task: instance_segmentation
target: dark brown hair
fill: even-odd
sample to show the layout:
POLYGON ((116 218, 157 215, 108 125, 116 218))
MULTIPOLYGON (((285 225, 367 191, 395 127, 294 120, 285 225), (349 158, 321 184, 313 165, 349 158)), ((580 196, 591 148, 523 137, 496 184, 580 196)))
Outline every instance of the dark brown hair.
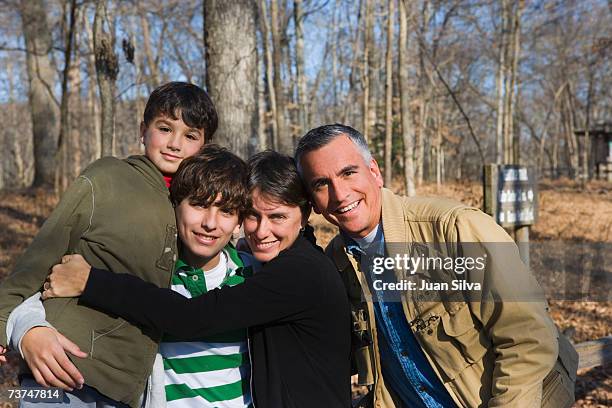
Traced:
POLYGON ((215 144, 208 144, 203 147, 198 154, 184 160, 180 165, 172 180, 170 187, 170 194, 173 205, 178 206, 183 200, 188 199, 190 205, 209 207, 214 204, 224 209, 237 211, 241 218, 249 205, 247 185, 248 171, 246 163, 239 157, 228 150, 215 144), (215 202, 219 194, 220 200, 215 202))
POLYGON ((144 122, 146 127, 158 116, 164 115, 174 120, 178 119, 177 115, 180 114, 183 122, 190 127, 203 130, 205 141, 210 143, 218 125, 218 116, 214 105, 206 92, 201 88, 193 84, 182 82, 170 82, 156 88, 149 97, 144 112, 144 122))
POLYGON ((298 173, 294 159, 289 156, 271 150, 267 150, 256 154, 251 157, 248 162, 249 169, 248 186, 248 190, 250 194, 256 189, 259 189, 261 193, 271 199, 287 205, 299 207, 303 216, 307 217, 310 213, 311 207, 306 190, 298 173))

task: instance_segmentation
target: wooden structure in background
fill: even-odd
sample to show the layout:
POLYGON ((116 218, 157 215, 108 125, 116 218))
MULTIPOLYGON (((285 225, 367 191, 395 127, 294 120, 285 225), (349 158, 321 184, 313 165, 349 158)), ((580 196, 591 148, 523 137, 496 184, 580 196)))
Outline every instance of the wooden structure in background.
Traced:
MULTIPOLYGON (((589 173, 594 175, 596 179, 612 181, 612 122, 601 122, 594 125, 589 129, 590 148, 589 157, 589 173)), ((585 133, 585 129, 577 129, 575 132, 576 136, 584 139, 585 133)), ((584 142, 580 144, 585 145, 584 142)))

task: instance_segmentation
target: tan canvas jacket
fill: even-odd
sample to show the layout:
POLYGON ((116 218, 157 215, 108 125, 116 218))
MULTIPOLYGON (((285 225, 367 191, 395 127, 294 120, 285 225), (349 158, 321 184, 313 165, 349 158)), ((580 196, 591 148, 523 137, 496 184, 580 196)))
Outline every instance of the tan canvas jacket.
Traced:
MULTIPOLYGON (((452 398, 459 407, 513 407, 568 406, 569 399, 573 398, 573 383, 570 391, 560 392, 561 381, 571 382, 566 375, 564 380, 556 373, 558 349, 557 331, 548 314, 544 299, 529 301, 512 301, 516 288, 528 288, 540 294, 540 286, 521 261, 516 247, 509 236, 490 217, 478 210, 450 200, 400 197, 383 187, 382 192, 382 224, 385 240, 386 255, 392 257, 402 249, 398 243, 405 243, 407 252, 412 243, 439 243, 441 247, 452 248, 456 242, 479 242, 488 255, 485 272, 466 275, 466 280, 481 283, 483 291, 496 297, 496 302, 470 298, 463 301, 429 301, 412 291, 401 292, 404 314, 429 362, 452 398), (505 243, 504 256, 495 256, 498 244, 489 245, 485 243, 505 243), (543 394, 543 383, 547 381, 552 384, 543 394), (508 247, 514 248, 508 255, 508 247)), ((346 252, 343 238, 338 234, 327 248, 327 253, 334 260, 346 286, 351 303, 353 318, 353 362, 361 384, 371 386, 371 397, 364 399, 366 406, 389 408, 401 406, 386 386, 382 376, 374 311, 366 278, 356 259, 346 252)), ((402 273, 395 271, 398 281, 402 273)))

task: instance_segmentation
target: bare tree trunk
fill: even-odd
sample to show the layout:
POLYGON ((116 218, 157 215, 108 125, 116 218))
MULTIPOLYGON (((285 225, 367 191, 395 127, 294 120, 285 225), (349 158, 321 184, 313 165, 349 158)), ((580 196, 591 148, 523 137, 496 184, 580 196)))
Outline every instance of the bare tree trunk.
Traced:
POLYGON ((277 109, 276 102, 276 97, 273 82, 273 62, 272 51, 270 45, 270 36, 269 19, 267 11, 267 0, 259 0, 259 15, 260 29, 262 36, 263 48, 265 60, 265 82, 267 87, 271 117, 271 135, 272 143, 271 147, 274 149, 278 149, 278 134, 276 118, 276 113, 277 109))
MULTIPOLYGON (((350 123, 357 121, 353 119, 351 110, 357 110, 357 104, 353 102, 357 100, 355 89, 357 89, 357 75, 359 63, 358 51, 359 47, 360 32, 359 28, 362 22, 363 14, 359 12, 354 32, 354 37, 351 44, 351 53, 352 57, 349 69, 348 78, 349 88, 347 93, 343 97, 343 101, 342 105, 344 108, 342 114, 342 123, 350 123), (349 101, 348 103, 343 103, 349 101)), ((362 0, 359 0, 358 6, 355 8, 361 10, 362 4, 362 0)))
MULTIPOLYGON (((15 104, 14 93, 12 61, 9 60, 4 64, 6 72, 9 91, 9 97, 7 106, 8 120, 8 128, 11 129, 15 127, 14 102, 15 104)), ((2 131, 0 134, 0 149, 4 151, 8 150, 8 145, 7 140, 11 138, 15 139, 15 132, 10 132, 2 131)), ((0 163, 0 190, 5 189, 5 167, 9 167, 6 159, 3 159, 0 163)))
POLYGON ((364 21, 363 50, 363 58, 361 62, 362 66, 361 73, 361 86, 363 90, 361 103, 362 105, 362 118, 363 137, 369 141, 370 137, 370 55, 371 49, 370 51, 371 42, 370 37, 372 29, 372 0, 365 0, 364 6, 365 16, 364 21))
POLYGON ((307 125, 308 119, 307 105, 305 102, 306 92, 306 79, 304 69, 304 46, 303 19, 302 0, 294 0, 294 18, 296 41, 296 67, 297 89, 297 101, 299 116, 300 133, 305 133, 307 125))
POLYGON ((518 66, 520 55, 520 26, 521 12, 523 5, 523 0, 515 0, 512 5, 513 15, 511 21, 512 30, 510 37, 512 41, 512 48, 510 60, 512 64, 510 70, 507 80, 508 84, 506 98, 506 105, 505 114, 506 118, 504 128, 504 138, 506 142, 505 151, 505 159, 506 163, 511 163, 518 164, 519 160, 518 153, 514 146, 514 126, 513 121, 516 102, 515 92, 515 88, 518 81, 518 66))
POLYGON ((459 144, 456 149, 456 159, 458 163, 457 167, 456 180, 462 180, 462 171, 463 155, 460 148, 459 144))
POLYGON ((276 98, 276 122, 278 134, 278 150, 283 153, 288 154, 293 154, 293 141, 286 122, 285 113, 286 110, 285 93, 282 80, 281 64, 282 60, 282 48, 279 27, 279 14, 277 1, 271 1, 271 28, 273 48, 273 67, 274 65, 273 81, 276 98))
POLYGON ((419 187, 423 182, 424 172, 425 140, 427 132, 429 94, 433 88, 433 80, 432 87, 426 87, 426 79, 432 77, 430 72, 428 72, 425 64, 424 45, 426 32, 429 25, 430 18, 428 10, 429 1, 425 0, 422 4, 420 26, 418 35, 420 36, 418 49, 419 69, 419 80, 418 84, 419 94, 419 107, 418 128, 415 134, 416 138, 415 157, 415 173, 416 183, 419 187))
POLYGON ((98 100, 95 89, 95 85, 97 82, 93 36, 93 32, 86 12, 83 13, 83 26, 87 34, 88 52, 87 63, 88 85, 88 109, 91 119, 91 130, 93 134, 93 143, 94 147, 93 152, 93 157, 89 157, 89 160, 94 160, 100 158, 102 150, 101 143, 100 109, 98 100))
POLYGON ((85 10, 81 7, 77 6, 74 34, 74 49, 71 66, 69 73, 69 81, 68 85, 69 95, 69 114, 70 120, 69 143, 70 156, 72 156, 70 166, 70 175, 71 179, 75 178, 81 171, 83 159, 83 151, 85 146, 80 143, 81 135, 81 129, 83 129, 86 123, 84 119, 84 111, 82 107, 81 90, 82 85, 81 70, 81 54, 79 48, 83 29, 81 16, 85 10))
POLYGON ((77 11, 76 0, 71 0, 66 15, 68 21, 64 35, 65 39, 64 66, 62 76, 61 90, 60 119, 60 132, 58 140, 58 165, 56 169, 55 183, 54 183, 56 191, 60 193, 66 190, 71 175, 68 156, 71 154, 70 149, 70 116, 69 111, 70 91, 69 86, 71 82, 71 68, 77 11))
POLYGON ((551 177, 556 179, 559 175, 558 163, 559 159, 558 160, 559 152, 558 154, 560 141, 561 127, 560 122, 556 122, 558 123, 557 130, 553 136, 552 143, 552 149, 551 172, 551 177))
MULTIPOLYGON (((331 28, 333 33, 332 35, 333 37, 331 42, 332 52, 332 79, 333 83, 332 85, 333 105, 335 108, 338 107, 338 63, 338 44, 339 39, 338 18, 339 8, 340 4, 340 0, 335 0, 334 10, 332 16, 332 26, 331 28)), ((337 111, 333 113, 336 115, 337 111)))
POLYGON ((445 183, 445 174, 446 176, 445 167, 445 151, 443 146, 441 146, 440 151, 440 163, 441 181, 440 185, 441 184, 445 183))
POLYGON ((364 44, 364 48, 362 66, 362 77, 363 97, 362 101, 363 109, 362 116, 363 124, 363 135, 366 140, 370 140, 371 114, 372 107, 371 102, 371 94, 372 90, 371 83, 372 70, 373 40, 373 0, 365 0, 364 6, 365 10, 365 15, 364 44))
POLYGON ((26 60, 29 84, 29 99, 31 110, 33 132, 35 169, 33 185, 43 187, 51 187, 54 182, 56 163, 57 142, 59 135, 59 106, 53 94, 53 89, 55 82, 55 74, 49 55, 51 48, 51 36, 47 21, 47 13, 42 0, 21 0, 21 11, 22 23, 26 47, 26 60))
MULTIPOLYGON (((295 100, 298 86, 294 70, 292 68, 295 58, 295 52, 292 57, 291 42, 286 33, 288 21, 282 16, 286 16, 287 0, 282 1, 284 2, 280 2, 279 15, 282 22, 280 27, 282 58, 281 67, 285 67, 286 75, 283 82, 285 91, 286 121, 288 130, 291 140, 292 149, 296 145, 298 136, 297 128, 299 127, 299 114, 295 100)), ((289 153, 292 154, 293 150, 289 153)))
POLYGON ((257 129, 258 143, 257 150, 261 151, 267 149, 268 144, 266 126, 266 117, 265 86, 263 74, 265 70, 265 64, 261 55, 257 51, 257 94, 258 118, 257 129))
POLYGON ((244 158, 255 152, 258 139, 257 134, 257 120, 258 116, 257 99, 257 60, 256 37, 256 4, 248 0, 239 0, 228 2, 213 0, 206 0, 204 4, 206 61, 207 65, 206 76, 207 87, 219 114, 219 129, 215 137, 217 142, 244 158))
POLYGON ((546 129, 542 132, 539 142, 538 147, 538 154, 536 160, 536 168, 538 173, 540 174, 544 174, 544 161, 546 142, 546 136, 547 134, 546 129))
POLYGON ((591 65, 589 64, 587 75, 588 79, 588 84, 586 105, 585 110, 584 133, 582 157, 583 164, 582 175, 582 183, 584 184, 588 181, 590 176, 589 171, 590 130, 591 122, 590 118, 591 116, 593 89, 593 83, 594 79, 591 65))
POLYGON ((425 141, 428 133, 427 124, 429 112, 429 102, 427 101, 429 92, 422 89, 419 110, 419 116, 418 120, 419 126, 418 133, 415 132, 416 139, 415 142, 415 176, 417 185, 423 184, 424 172, 425 141))
POLYGON ((504 161, 504 119, 505 115, 504 108, 504 92, 506 80, 506 66, 507 32, 508 19, 507 6, 508 0, 501 0, 501 16, 499 50, 497 81, 497 103, 496 126, 496 163, 501 165, 504 161))
MULTIPOLYGON (((315 80, 310 90, 309 95, 308 110, 313 118, 318 111, 318 100, 316 94, 318 90, 324 74, 325 73, 324 66, 320 66, 316 75, 315 80)), ((333 35, 332 33, 328 34, 324 48, 324 59, 328 55, 330 48, 330 39, 333 35)), ((333 113, 336 118, 336 113, 334 109, 333 113)))
POLYGON ((564 123, 568 160, 570 167, 570 178, 576 179, 579 174, 579 153, 577 143, 577 139, 574 131, 575 129, 573 94, 571 83, 569 85, 566 89, 565 108, 565 118, 564 123))
POLYGON ((386 77, 385 88, 386 93, 385 104, 385 139, 384 156, 385 160, 384 167, 384 183, 387 187, 391 187, 392 177, 392 143, 393 127, 392 108, 393 86, 392 87, 393 71, 392 67, 393 63, 393 44, 394 6, 395 0, 388 0, 387 35, 387 45, 385 61, 385 73, 386 77))
POLYGON ((94 34, 94 47, 98 84, 101 102, 102 119, 101 124, 101 152, 102 156, 111 156, 115 154, 115 108, 116 104, 115 97, 117 75, 119 71, 118 59, 114 49, 115 43, 114 27, 112 25, 112 20, 109 16, 105 0, 97 2, 93 28, 94 34))
POLYGON ((442 114, 443 110, 442 103, 438 102, 438 106, 436 114, 435 137, 433 142, 435 155, 435 171, 436 185, 439 189, 442 183, 442 174, 443 170, 442 168, 443 162, 442 139, 442 114))
POLYGON ((435 168, 436 182, 436 186, 439 187, 441 186, 441 151, 440 147, 436 142, 436 146, 434 147, 435 155, 435 168))
POLYGON ((160 84, 159 75, 156 62, 152 51, 150 34, 149 25, 145 9, 144 9, 141 1, 137 1, 137 10, 139 17, 142 30, 142 40, 143 48, 149 70, 149 74, 147 80, 147 84, 149 93, 160 84))
POLYGON ((19 136, 18 125, 18 114, 16 110, 15 83, 16 74, 13 67, 13 61, 7 60, 5 65, 8 85, 9 89, 8 114, 9 121, 0 133, 0 146, 7 155, 2 161, 0 165, 0 190, 5 186, 12 187, 23 187, 27 186, 27 176, 23 150, 22 146, 26 145, 19 136))
POLYGON ((408 60, 407 39, 408 11, 404 2, 400 0, 399 5, 400 24, 399 45, 399 70, 400 92, 401 116, 402 133, 404 144, 404 171, 406 186, 406 194, 411 197, 416 195, 414 179, 414 163, 413 158, 414 136, 414 132, 410 110, 409 99, 408 66, 409 62, 408 60))
MULTIPOLYGON (((513 141, 512 145, 513 149, 513 163, 517 165, 522 165, 522 159, 521 155, 520 124, 518 119, 514 120, 514 116, 516 116, 516 107, 519 102, 521 93, 520 92, 520 85, 517 84, 515 93, 514 100, 512 111, 514 113, 512 118, 510 122, 512 126, 512 137, 513 141)), ((516 80, 518 83, 518 78, 516 80)))
POLYGON ((504 82, 503 89, 504 97, 503 104, 504 104, 502 120, 503 120, 503 146, 504 156, 503 160, 505 164, 512 164, 512 144, 511 133, 512 129, 509 128, 509 123, 511 104, 510 96, 512 91, 512 76, 513 56, 511 52, 511 42, 513 38, 513 32, 514 24, 512 10, 514 0, 508 0, 505 5, 505 10, 503 11, 506 21, 506 38, 504 51, 505 53, 505 60, 507 64, 505 68, 504 82))
POLYGON ((380 67, 380 59, 376 42, 375 33, 375 19, 377 0, 370 0, 370 22, 367 27, 369 32, 368 37, 369 46, 368 59, 368 84, 369 88, 368 95, 368 112, 367 112, 369 131, 372 139, 376 134, 377 114, 377 103, 379 99, 378 91, 380 67))

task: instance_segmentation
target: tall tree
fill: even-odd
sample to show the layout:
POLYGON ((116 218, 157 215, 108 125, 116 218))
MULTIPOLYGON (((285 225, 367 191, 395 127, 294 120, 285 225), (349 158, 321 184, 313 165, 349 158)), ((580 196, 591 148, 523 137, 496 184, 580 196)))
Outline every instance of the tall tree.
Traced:
POLYGON ((13 61, 7 60, 5 64, 8 89, 8 107, 4 111, 7 116, 8 121, 3 129, 0 133, 0 145, 8 157, 3 158, 0 168, 0 188, 6 187, 24 187, 28 185, 27 169, 24 152, 32 143, 31 139, 25 143, 18 135, 20 134, 18 123, 20 122, 18 105, 15 89, 15 79, 19 77, 14 71, 14 66, 13 61))
MULTIPOLYGON (((87 36, 87 75, 88 79, 87 90, 87 104, 88 110, 91 120, 89 131, 93 136, 93 149, 90 149, 90 155, 89 160, 94 160, 100 158, 102 153, 101 126, 99 101, 96 92, 97 79, 93 35, 93 31, 86 12, 82 12, 84 30, 87 36)), ((91 141, 88 145, 92 145, 91 141)))
POLYGON ((102 0, 96 3, 93 30, 94 49, 98 84, 100 94, 102 118, 101 123, 101 150, 102 156, 111 156, 115 154, 115 109, 116 103, 115 98, 117 77, 119 70, 118 58, 115 52, 115 36, 114 27, 108 11, 106 0, 102 0))
POLYGON ((496 163, 501 165, 504 161, 504 120, 505 116, 504 93, 506 81, 506 57, 508 45, 507 35, 507 27, 509 23, 508 10, 507 4, 509 0, 501 0, 501 18, 499 44, 498 67, 496 82, 497 90, 497 98, 496 102, 497 106, 496 115, 496 132, 495 145, 496 163))
POLYGON ((393 94, 393 52, 394 0, 388 0, 387 35, 387 46, 385 58, 385 74, 386 78, 385 85, 385 122, 384 169, 384 184, 390 188, 392 180, 392 146, 393 124, 392 100, 393 94))
POLYGON ((506 163, 512 163, 519 164, 518 146, 514 147, 515 133, 514 120, 517 93, 515 89, 518 82, 518 67, 520 56, 520 27, 521 13, 523 6, 524 0, 515 0, 511 5, 511 30, 510 37, 511 43, 508 49, 510 56, 509 60, 511 61, 508 78, 507 76, 506 98, 504 114, 506 115, 504 127, 504 158, 506 163))
POLYGON ((372 76, 373 54, 374 54, 373 23, 374 19, 373 0, 365 0, 364 5, 365 13, 364 26, 364 42, 362 68, 362 77, 363 95, 362 104, 363 136, 367 141, 370 137, 370 129, 373 112, 372 93, 373 95, 372 76))
POLYGON ((224 1, 206 0, 204 4, 206 63, 206 81, 209 92, 219 114, 219 128, 215 137, 218 142, 244 158, 255 152, 257 143, 257 122, 258 118, 257 95, 256 3, 249 0, 224 1))
POLYGON ((306 78, 304 70, 304 40, 303 25, 304 15, 302 7, 302 0, 294 0, 294 19, 296 42, 295 46, 296 54, 296 68, 297 90, 297 101, 299 116, 299 124, 301 129, 301 133, 305 133, 307 124, 307 118, 308 114, 307 109, 307 105, 305 100, 306 96, 306 78))
POLYGON ((400 94, 401 116, 401 124, 404 146, 404 171, 406 190, 407 196, 415 196, 416 192, 415 188, 413 151, 414 147, 414 129, 410 109, 410 100, 408 74, 408 67, 409 63, 408 58, 407 40, 408 26, 408 11, 404 1, 399 1, 400 28, 399 37, 399 78, 400 94))
POLYGON ((419 111, 417 122, 417 130, 415 134, 415 176, 417 185, 421 185, 424 177, 425 151, 425 141, 428 130, 427 123, 429 115, 430 95, 434 93, 436 85, 431 72, 426 64, 426 54, 427 50, 425 48, 426 36, 430 23, 430 15, 429 10, 430 0, 422 0, 417 37, 418 43, 418 81, 419 111), (431 86, 427 86, 427 82, 431 82, 431 86))
POLYGON ((259 24, 263 46, 264 60, 264 77, 267 88, 267 93, 271 117, 270 124, 271 132, 272 148, 278 149, 278 135, 276 117, 276 112, 277 108, 276 103, 276 96, 273 81, 273 62, 272 51, 270 42, 270 38, 269 18, 267 10, 267 0, 258 0, 259 10, 259 24))
POLYGON ((160 83, 159 74, 156 61, 153 55, 150 32, 149 23, 146 13, 145 7, 143 5, 141 0, 137 0, 137 11, 139 16, 142 32, 142 45, 143 43, 144 54, 148 68, 147 85, 151 93, 160 83))
POLYGON ((49 55, 52 45, 50 32, 47 21, 47 14, 43 0, 22 0, 20 9, 26 48, 26 60, 29 85, 29 99, 31 110, 33 132, 35 169, 33 186, 48 187, 53 186, 55 176, 57 144, 59 133, 59 105, 53 94, 53 89, 55 85, 55 73, 49 55))
POLYGON ((277 147, 280 152, 287 154, 293 154, 293 141, 285 118, 286 104, 285 92, 282 79, 282 46, 280 26, 280 18, 277 1, 273 0, 270 7, 271 17, 271 28, 273 48, 273 81, 276 100, 276 123, 278 135, 278 140, 277 147))
POLYGON ((74 85, 74 71, 72 67, 72 62, 77 16, 77 4, 76 0, 71 0, 65 4, 66 8, 64 15, 65 18, 63 34, 65 40, 64 65, 62 73, 60 115, 60 131, 58 141, 58 163, 55 184, 56 191, 62 192, 66 189, 71 178, 70 164, 68 158, 69 156, 73 156, 71 140, 70 105, 69 107, 71 91, 70 85, 74 85))

